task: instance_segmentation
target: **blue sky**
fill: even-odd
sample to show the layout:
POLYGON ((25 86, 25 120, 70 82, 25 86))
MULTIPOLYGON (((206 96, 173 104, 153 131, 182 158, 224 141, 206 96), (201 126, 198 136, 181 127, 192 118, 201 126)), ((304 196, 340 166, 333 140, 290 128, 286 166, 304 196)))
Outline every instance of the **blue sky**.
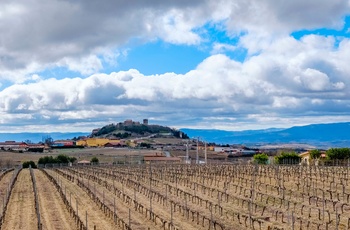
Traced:
POLYGON ((314 123, 344 122, 350 120, 350 51, 350 2, 346 0, 330 1, 326 0, 294 1, 253 0, 248 3, 244 1, 214 0, 174 1, 155 0, 142 2, 130 0, 127 4, 120 0, 107 1, 97 4, 93 1, 54 0, 43 3, 37 0, 4 0, 0 5, 0 132, 54 132, 87 131, 110 123, 131 119, 140 121, 146 117, 154 124, 166 125, 177 128, 197 128, 237 130, 289 127, 314 123))

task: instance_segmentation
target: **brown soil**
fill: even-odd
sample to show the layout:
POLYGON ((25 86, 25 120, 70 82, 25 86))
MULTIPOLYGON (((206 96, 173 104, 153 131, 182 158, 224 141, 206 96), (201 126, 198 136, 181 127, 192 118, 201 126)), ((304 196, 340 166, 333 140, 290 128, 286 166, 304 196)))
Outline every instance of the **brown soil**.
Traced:
POLYGON ((4 218, 4 222, 1 229, 22 229, 31 230, 38 229, 35 208, 35 204, 33 188, 30 174, 29 169, 23 169, 19 174, 17 180, 15 184, 8 204, 8 208, 4 218))
POLYGON ((57 229, 68 230, 77 229, 74 221, 67 210, 65 205, 59 193, 56 189, 53 184, 44 174, 44 173, 38 170, 34 170, 36 179, 38 196, 39 204, 39 208, 41 216, 42 229, 49 230, 57 229))
MULTIPOLYGON (((1 180, 0 183, 0 194, 1 202, 4 202, 2 201, 3 197, 5 197, 9 183, 12 177, 13 173, 13 172, 14 171, 10 172, 5 175, 4 176, 1 180)), ((2 205, 0 209, 1 211, 2 209, 2 205)))
MULTIPOLYGON (((78 211, 80 219, 86 224, 86 214, 88 221, 88 229, 94 229, 94 226, 96 226, 96 229, 101 229, 105 230, 114 229, 119 229, 114 224, 112 219, 107 218, 92 199, 88 196, 86 192, 82 190, 79 186, 71 182, 60 176, 58 176, 59 180, 59 185, 62 186, 63 190, 67 194, 68 200, 71 200, 74 210, 76 210, 76 203, 78 203, 78 211)), ((47 170, 48 173, 55 178, 57 178, 57 174, 51 170, 47 170)))

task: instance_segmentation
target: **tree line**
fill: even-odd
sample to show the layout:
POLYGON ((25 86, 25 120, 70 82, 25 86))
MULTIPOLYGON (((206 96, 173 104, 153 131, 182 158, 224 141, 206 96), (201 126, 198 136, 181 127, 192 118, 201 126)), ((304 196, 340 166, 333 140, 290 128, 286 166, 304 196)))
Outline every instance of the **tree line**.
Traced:
MULTIPOLYGON (((317 149, 311 150, 309 151, 310 157, 310 158, 314 160, 319 159, 321 159, 322 153, 326 155, 322 159, 325 162, 327 162, 335 160, 345 160, 350 159, 350 148, 330 148, 329 150, 323 151, 317 149)), ((293 152, 283 152, 278 155, 274 157, 274 162, 277 164, 299 164, 301 161, 301 157, 298 153, 291 151, 293 152)), ((255 154, 253 157, 253 162, 257 164, 268 164, 269 158, 267 154, 265 153, 258 153, 260 154, 255 154)))

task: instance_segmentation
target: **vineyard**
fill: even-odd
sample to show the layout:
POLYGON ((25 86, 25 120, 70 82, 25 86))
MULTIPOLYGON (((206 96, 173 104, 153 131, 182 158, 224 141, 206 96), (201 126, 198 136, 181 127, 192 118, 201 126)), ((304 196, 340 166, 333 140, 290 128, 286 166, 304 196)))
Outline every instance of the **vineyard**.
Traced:
POLYGON ((164 164, 150 165, 119 165, 60 167, 54 168, 5 170, 0 172, 0 197, 2 201, 0 217, 0 229, 152 229, 181 229, 185 230, 198 229, 350 229, 350 201, 349 167, 304 166, 252 165, 215 164, 209 165, 174 165, 164 164))

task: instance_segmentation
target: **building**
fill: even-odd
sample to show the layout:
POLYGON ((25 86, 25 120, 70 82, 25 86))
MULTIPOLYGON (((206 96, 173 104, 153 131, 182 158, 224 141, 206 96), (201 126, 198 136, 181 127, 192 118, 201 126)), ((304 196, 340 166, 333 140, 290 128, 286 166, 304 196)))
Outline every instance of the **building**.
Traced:
POLYGON ((8 141, 4 141, 6 142, 0 142, 0 150, 9 151, 18 151, 23 152, 21 151, 26 151, 28 146, 25 142, 8 141))
POLYGON ((143 125, 148 125, 148 119, 143 119, 143 125))
MULTIPOLYGON (((79 140, 76 143, 77 146, 92 147, 101 147, 105 146, 108 142, 111 142, 111 140, 106 138, 85 138, 87 139, 79 140)), ((115 141, 113 140, 113 142, 117 142, 115 141)))
POLYGON ((40 153, 44 152, 45 148, 45 144, 27 144, 27 149, 25 149, 29 152, 42 152, 40 153))
POLYGON ((106 148, 118 148, 125 147, 127 146, 124 141, 115 140, 111 140, 103 146, 106 148))
POLYGON ((124 125, 126 126, 133 125, 133 121, 130 119, 128 119, 124 121, 124 125))
POLYGON ((26 152, 24 151, 33 152, 44 152, 45 146, 44 144, 28 144, 24 142, 8 141, 4 141, 6 142, 0 142, 0 150, 7 151, 11 151, 26 152))
POLYGON ((319 161, 321 159, 325 159, 326 157, 326 156, 325 152, 321 152, 321 153, 320 159, 318 159, 314 159, 314 161, 312 160, 310 156, 310 152, 309 151, 305 151, 307 152, 304 152, 298 155, 301 157, 301 163, 299 164, 306 165, 318 165, 319 161))

